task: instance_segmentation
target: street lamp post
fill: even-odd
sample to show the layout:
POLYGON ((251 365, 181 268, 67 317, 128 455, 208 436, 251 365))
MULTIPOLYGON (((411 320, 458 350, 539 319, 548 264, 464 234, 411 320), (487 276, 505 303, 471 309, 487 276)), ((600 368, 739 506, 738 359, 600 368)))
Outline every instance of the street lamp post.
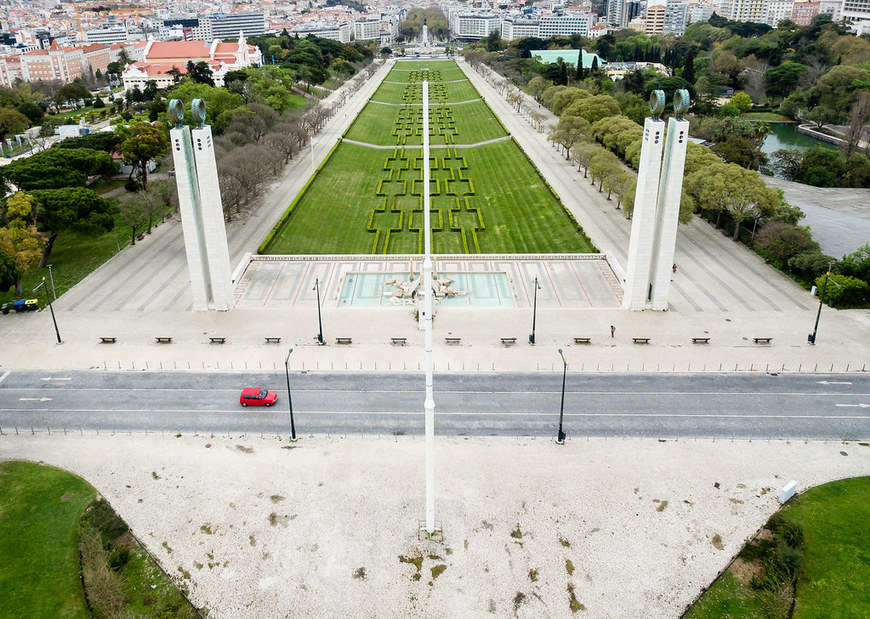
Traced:
POLYGON ((562 349, 557 349, 563 362, 563 376, 561 398, 559 425, 557 437, 557 444, 563 445, 565 441, 566 435, 563 430, 564 403, 565 399, 565 392, 567 368, 567 361, 564 356, 562 349))
POLYGON ((297 441, 293 412, 292 399, 289 380, 289 358, 294 349, 290 348, 285 359, 285 373, 288 395, 288 401, 291 431, 291 441, 297 441))
POLYGON ((841 289, 841 287, 835 280, 829 280, 830 270, 830 265, 827 271, 826 270, 825 280, 821 291, 819 295, 819 305, 815 322, 813 333, 808 335, 807 339, 809 344, 814 345, 816 341, 817 332, 824 298, 827 286, 829 281, 841 289))
POLYGON ((321 315, 321 307, 319 289, 319 278, 315 278, 315 283, 314 290, 316 290, 317 298, 318 322, 319 331, 317 335, 319 344, 323 345, 323 335, 321 315))
POLYGON ((48 264, 47 266, 49 270, 50 280, 52 291, 52 296, 53 300, 56 300, 56 294, 54 281, 53 279, 52 264, 48 264))
POLYGON ((33 289, 33 292, 36 292, 40 287, 44 287, 46 298, 47 303, 49 306, 52 318, 53 323, 56 333, 57 339, 57 343, 61 345, 62 341, 57 324, 50 296, 47 288, 46 283, 45 277, 42 277, 42 282, 38 286, 33 289))
POLYGON ((535 344, 535 336, 536 314, 536 306, 537 292, 540 288, 537 275, 534 280, 533 308, 533 318, 531 334, 529 336, 529 344, 535 344))

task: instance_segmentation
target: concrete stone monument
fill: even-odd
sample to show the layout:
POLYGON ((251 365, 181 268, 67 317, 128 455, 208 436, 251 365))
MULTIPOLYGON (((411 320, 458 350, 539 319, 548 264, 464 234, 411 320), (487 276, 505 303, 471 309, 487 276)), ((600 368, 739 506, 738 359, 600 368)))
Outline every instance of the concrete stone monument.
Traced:
POLYGON ((645 120, 628 256, 624 286, 623 307, 634 310, 652 309, 667 310, 668 299, 673 262, 688 134, 688 122, 682 118, 682 113, 688 109, 689 96, 686 90, 676 92, 674 103, 676 118, 669 119, 667 135, 665 140, 665 124, 660 117, 665 107, 664 91, 656 90, 651 95, 650 106, 653 115, 645 120))
POLYGON ((182 101, 173 98, 169 106, 170 119, 177 125, 170 130, 184 240, 195 310, 227 311, 234 308, 233 283, 211 128, 205 125, 205 106, 202 100, 194 99, 191 106, 194 119, 198 125, 193 131, 183 124, 184 110, 182 101))

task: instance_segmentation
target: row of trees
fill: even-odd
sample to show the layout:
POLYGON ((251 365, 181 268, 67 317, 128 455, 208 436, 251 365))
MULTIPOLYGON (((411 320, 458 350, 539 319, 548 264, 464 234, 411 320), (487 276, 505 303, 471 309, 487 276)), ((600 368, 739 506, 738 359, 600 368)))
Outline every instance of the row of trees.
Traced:
MULTIPOLYGON (((680 208, 680 222, 687 223, 695 212, 714 222, 717 227, 728 225, 734 239, 750 243, 776 266, 809 284, 832 264, 838 264, 834 259, 823 254, 808 230, 797 225, 804 213, 783 200, 781 190, 767 186, 758 173, 727 161, 714 150, 689 142, 680 208)), ((609 200, 616 196, 616 209, 621 207, 628 218, 632 215, 636 188, 636 175, 632 170, 638 167, 643 130, 638 119, 631 118, 624 112, 634 110, 635 98, 604 95, 591 84, 570 87, 553 85, 540 78, 533 78, 527 87, 539 102, 559 115, 558 123, 549 131, 548 138, 567 158, 572 160, 609 200)), ((764 132, 738 119, 721 118, 707 124, 706 130, 757 142, 764 132)), ((491 83, 499 84, 507 101, 513 101, 514 86, 478 62, 476 67, 491 83)), ((856 284, 860 293, 843 296, 842 302, 861 303, 861 284, 856 284)), ((862 263, 860 259, 845 257, 843 264, 862 263)), ((528 101, 521 93, 517 98, 528 101)))
MULTIPOLYGON (((133 109, 117 119, 114 132, 101 132, 64 140, 52 148, 11 162, 0 170, 0 179, 8 194, 0 208, 0 288, 15 284, 17 294, 21 293, 21 277, 38 262, 44 265, 59 234, 67 230, 98 235, 113 229, 116 219, 129 227, 133 245, 140 230, 148 231, 176 202, 174 181, 149 181, 149 165, 169 153, 167 99, 180 98, 188 107, 194 98, 204 99, 214 133, 225 218, 229 221, 243 217, 255 206, 267 185, 335 111, 314 100, 300 106, 300 96, 291 94, 297 73, 287 65, 245 69, 228 75, 226 88, 215 88, 208 72, 198 72, 194 64, 167 93, 152 87, 132 98, 133 109), (107 180, 117 173, 119 165, 112 154, 119 154, 133 167, 127 184, 129 193, 112 200, 102 199, 89 185, 100 179, 107 180)), ((352 67, 359 74, 347 89, 352 93, 374 73, 374 66, 352 67)), ((313 41, 305 40, 300 47, 308 48, 313 41)))

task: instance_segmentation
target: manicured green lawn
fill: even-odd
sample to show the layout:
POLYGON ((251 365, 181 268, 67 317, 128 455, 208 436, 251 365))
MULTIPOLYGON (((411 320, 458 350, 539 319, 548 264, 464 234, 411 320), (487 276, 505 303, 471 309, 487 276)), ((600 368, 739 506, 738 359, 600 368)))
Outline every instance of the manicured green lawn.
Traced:
MULTIPOLYGON (((507 133, 483 101, 477 101, 448 107, 446 119, 453 119, 456 130, 454 143, 471 144, 506 136, 507 133)), ((403 107, 369 102, 354 122, 345 137, 348 139, 375 145, 397 145, 397 136, 392 134, 398 117, 408 111, 403 107)), ((422 146, 422 135, 402 135, 406 146, 422 146)), ((429 138, 433 146, 445 143, 445 137, 437 133, 429 138)), ((430 109, 430 115, 439 118, 440 110, 434 104, 430 109)), ((448 128, 447 123, 436 120, 434 126, 448 128)), ((416 106, 413 113, 420 113, 421 107, 416 106)))
MULTIPOLYGON (((445 104, 431 106, 432 173, 433 250, 438 253, 484 253, 591 252, 593 248, 513 140, 473 147, 444 148, 440 146, 476 144, 508 135, 483 100, 458 105, 449 100, 445 104)), ((349 253, 353 254, 414 253, 422 252, 422 181, 421 150, 421 109, 419 105, 386 105, 369 102, 346 135, 347 139, 374 145, 399 146, 395 149, 377 149, 346 143, 340 145, 297 201, 282 226, 262 249, 262 253, 349 253)), ((464 76, 452 61, 401 63, 386 77, 393 82, 420 78, 411 71, 422 68, 436 69, 455 78, 464 76)), ((404 84, 382 84, 377 93, 378 100, 395 103, 419 103, 419 88, 408 95, 404 84)), ((436 88, 438 98, 451 93, 464 99, 477 93, 467 80, 436 88)))
POLYGON ((806 540, 804 565, 802 575, 797 584, 797 600, 794 617, 870 617, 870 501, 870 476, 832 482, 809 490, 783 509, 783 517, 802 523, 806 540))
MULTIPOLYGON (((866 526, 870 519, 870 476, 832 482, 810 489, 798 496, 781 510, 782 517, 802 526, 804 538, 802 571, 796 585, 796 597, 793 618, 807 618, 870 617, 870 529, 866 526)), ((722 617, 767 617, 765 610, 765 592, 738 583, 729 571, 715 582, 686 615, 690 618, 715 619, 722 617)), ((868 449, 857 445, 855 449, 868 449)))
MULTIPOLYGON (((476 227, 477 219, 465 209, 463 197, 467 197, 470 208, 480 208, 485 227, 478 235, 481 253, 589 252, 594 251, 584 236, 578 233, 545 183, 511 140, 471 149, 457 149, 467 162, 469 175, 473 180, 475 194, 460 197, 460 223, 469 228, 476 227)), ((297 205, 284 228, 263 252, 273 254, 296 253, 346 253, 357 254, 384 253, 382 240, 374 252, 375 234, 366 230, 372 210, 381 206, 384 198, 376 195, 378 181, 388 176, 383 169, 385 160, 394 151, 372 149, 351 144, 342 144, 297 205), (342 200, 336 200, 336 187, 341 187, 342 200)), ((403 212, 402 232, 392 233, 386 253, 418 253, 418 233, 409 230, 414 208, 418 207, 421 198, 411 195, 409 188, 405 195, 397 198, 395 208, 403 212)), ((445 230, 433 233, 433 251, 440 253, 464 253, 460 232, 448 230, 445 222, 445 230)), ((443 221, 448 222, 450 208, 456 208, 456 197, 445 195, 432 195, 433 209, 441 209, 443 221)), ((376 215, 373 223, 384 231, 398 223, 399 216, 384 212, 376 215)), ((406 169, 402 179, 410 183, 421 174, 406 169)), ((433 171, 432 178, 444 179, 449 174, 442 170, 433 171)), ((431 155, 441 158, 447 153, 444 149, 434 149, 431 155)), ((408 157, 419 157, 419 149, 408 149, 408 157)), ((397 195, 391 190, 387 190, 388 196, 397 195)))
POLYGON ((6 617, 89 617, 80 578, 77 548, 77 529, 82 510, 96 495, 95 490, 82 479, 55 468, 24 462, 5 462, 0 465, 0 588, 3 598, 1 614, 6 617))

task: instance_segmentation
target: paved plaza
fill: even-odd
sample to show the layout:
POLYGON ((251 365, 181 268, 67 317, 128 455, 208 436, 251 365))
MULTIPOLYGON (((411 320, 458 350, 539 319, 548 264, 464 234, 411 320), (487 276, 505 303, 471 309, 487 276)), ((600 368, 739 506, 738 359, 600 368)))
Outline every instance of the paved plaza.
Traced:
MULTIPOLYGON (((571 371, 708 371, 712 370, 853 371, 870 365, 870 311, 823 309, 816 347, 805 343, 818 312, 818 301, 743 245, 735 243, 698 218, 679 228, 669 312, 622 311, 620 286, 627 255, 631 222, 538 132, 461 59, 458 63, 603 254, 582 256, 437 256, 436 269, 450 275, 466 273, 470 278, 454 285, 459 294, 436 306, 434 326, 436 370, 543 370, 555 368, 558 348, 567 349, 571 371), (537 345, 526 343, 534 320, 537 345), (537 275, 541 286, 535 303, 532 283, 537 275), (692 337, 710 337, 709 344, 691 344, 692 337), (756 345, 755 337, 773 337, 769 345, 756 345), (513 346, 501 344, 502 337, 518 338, 513 346), (650 338, 649 345, 634 344, 634 337, 650 338), (577 337, 591 338, 590 344, 574 344, 577 337), (484 284, 508 292, 484 292, 484 284), (461 344, 447 343, 445 337, 461 338, 461 344), (495 274, 489 280, 474 273, 495 274)), ((389 274, 399 280, 419 273, 419 256, 250 256, 395 63, 389 60, 328 122, 312 148, 293 159, 251 218, 227 224, 231 262, 237 273, 237 309, 227 313, 193 312, 180 221, 169 219, 143 240, 107 262, 54 304, 64 344, 57 346, 48 312, 0 318, 1 367, 153 369, 221 367, 280 368, 288 346, 296 348, 292 364, 304 369, 417 369, 423 361, 422 338, 411 301, 392 302, 395 290, 384 284, 389 274), (321 282, 321 316, 326 345, 317 347, 318 319, 314 278, 321 282), (345 290, 354 274, 361 274, 368 288, 357 294, 345 290), (392 337, 406 337, 406 346, 393 346, 392 337), (210 344, 210 336, 226 337, 226 344, 210 344), (265 337, 281 337, 281 345, 266 344, 265 337), (351 345, 336 345, 335 337, 351 338, 351 345), (101 336, 117 337, 116 344, 102 344, 101 336), (170 344, 157 344, 155 337, 172 337, 170 344)))

